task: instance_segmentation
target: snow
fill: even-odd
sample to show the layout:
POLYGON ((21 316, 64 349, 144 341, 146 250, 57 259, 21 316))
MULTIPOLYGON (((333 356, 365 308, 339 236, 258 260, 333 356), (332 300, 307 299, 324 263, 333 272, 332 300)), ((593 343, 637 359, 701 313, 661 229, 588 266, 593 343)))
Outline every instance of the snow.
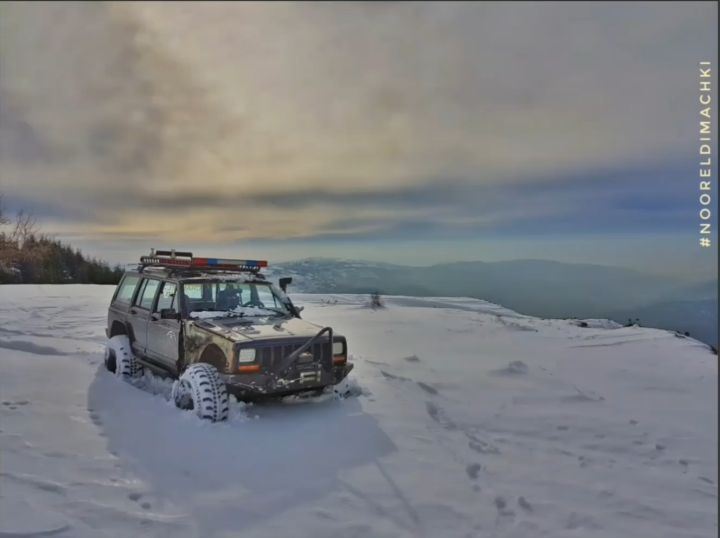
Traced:
POLYGON ((195 311, 189 312, 189 317, 193 319, 209 319, 221 317, 228 317, 232 315, 237 315, 247 317, 253 317, 262 316, 266 317, 274 312, 267 309, 256 307, 238 307, 230 310, 195 311))
POLYGON ((386 309, 367 309, 366 295, 291 295, 308 320, 331 325, 347 336, 355 368, 349 381, 357 396, 341 399, 326 396, 250 405, 234 402, 228 423, 205 423, 167 402, 170 381, 148 376, 131 386, 101 368, 105 321, 112 287, 68 285, 62 286, 0 286, 0 536, 116 537, 121 536, 206 537, 449 537, 616 537, 621 536, 704 537, 717 536, 717 357, 697 341, 660 330, 609 325, 599 320, 546 320, 520 315, 501 307, 475 299, 384 297, 386 309))
POLYGON ((606 319, 584 319, 578 320, 580 323, 584 323, 586 327, 593 328, 597 328, 616 329, 622 327, 622 325, 614 321, 606 319))

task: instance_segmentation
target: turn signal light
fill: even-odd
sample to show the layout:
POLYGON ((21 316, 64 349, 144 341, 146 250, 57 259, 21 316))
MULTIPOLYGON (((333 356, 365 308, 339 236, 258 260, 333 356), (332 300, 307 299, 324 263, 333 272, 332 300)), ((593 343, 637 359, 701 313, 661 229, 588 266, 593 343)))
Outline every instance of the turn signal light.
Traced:
POLYGON ((333 365, 340 365, 344 364, 348 361, 347 360, 346 356, 343 355, 333 356, 333 365))
POLYGON ((238 372, 241 373, 259 373, 260 371, 260 365, 254 364, 256 365, 247 365, 239 366, 238 368, 238 372))

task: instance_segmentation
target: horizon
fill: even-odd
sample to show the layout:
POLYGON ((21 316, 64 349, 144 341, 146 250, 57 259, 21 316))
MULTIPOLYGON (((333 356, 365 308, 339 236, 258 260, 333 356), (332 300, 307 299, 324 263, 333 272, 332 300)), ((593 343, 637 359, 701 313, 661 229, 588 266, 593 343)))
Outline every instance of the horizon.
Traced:
MULTIPOLYGON (((407 267, 415 268, 439 266, 454 264, 471 264, 475 263, 486 264, 532 262, 554 263, 566 265, 597 267, 609 269, 617 269, 655 277, 660 277, 682 281, 686 284, 700 284, 717 281, 716 275, 704 275, 698 274, 696 279, 688 278, 684 275, 670 272, 656 271, 641 268, 582 261, 567 261, 543 258, 507 258, 490 260, 486 259, 461 259, 437 261, 425 263, 403 263, 390 261, 380 258, 376 259, 351 257, 314 255, 305 257, 277 260, 267 259, 269 267, 290 263, 297 263, 306 261, 351 262, 395 266, 400 268, 407 267)), ((96 259, 107 264, 112 267, 118 266, 122 267, 135 264, 140 256, 146 255, 150 250, 140 251, 136 255, 137 260, 128 258, 121 260, 114 261, 95 256, 91 253, 78 249, 87 257, 96 259)), ((220 255, 214 252, 199 250, 193 251, 193 255, 200 257, 232 257, 236 259, 266 259, 261 256, 242 256, 229 253, 220 255)), ((159 250, 172 248, 173 247, 150 247, 159 250)), ((187 251, 187 248, 175 248, 176 251, 187 251)), ((72 247, 76 246, 68 243, 62 242, 72 247)))

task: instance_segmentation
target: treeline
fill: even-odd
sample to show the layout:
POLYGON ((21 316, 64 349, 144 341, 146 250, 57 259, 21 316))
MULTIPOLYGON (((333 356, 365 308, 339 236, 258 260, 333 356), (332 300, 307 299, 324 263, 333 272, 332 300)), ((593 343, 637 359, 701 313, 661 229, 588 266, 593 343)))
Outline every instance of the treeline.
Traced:
POLYGON ((19 213, 13 223, 3 215, 0 206, 0 284, 19 283, 38 283, 45 284, 68 283, 113 284, 118 282, 123 272, 119 266, 111 267, 103 261, 85 257, 80 251, 36 231, 34 220, 23 212, 19 213))

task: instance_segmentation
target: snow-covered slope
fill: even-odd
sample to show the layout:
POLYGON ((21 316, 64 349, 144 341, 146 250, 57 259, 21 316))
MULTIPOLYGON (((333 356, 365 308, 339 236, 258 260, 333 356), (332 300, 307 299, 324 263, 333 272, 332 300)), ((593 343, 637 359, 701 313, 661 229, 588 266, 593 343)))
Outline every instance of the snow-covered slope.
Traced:
POLYGON ((111 287, 69 286, 0 286, 0 536, 117 537, 151 536, 184 537, 464 537, 468 536, 709 537, 717 535, 717 359, 704 344, 660 330, 616 327, 594 319, 584 327, 573 321, 536 319, 475 299, 390 297, 385 310, 366 309, 364 296, 294 295, 305 318, 334 326, 347 336, 356 367, 352 375, 364 393, 342 401, 330 398, 248 406, 235 403, 229 423, 206 424, 166 402, 168 383, 147 378, 143 390, 117 380, 101 368, 104 323, 111 287))

